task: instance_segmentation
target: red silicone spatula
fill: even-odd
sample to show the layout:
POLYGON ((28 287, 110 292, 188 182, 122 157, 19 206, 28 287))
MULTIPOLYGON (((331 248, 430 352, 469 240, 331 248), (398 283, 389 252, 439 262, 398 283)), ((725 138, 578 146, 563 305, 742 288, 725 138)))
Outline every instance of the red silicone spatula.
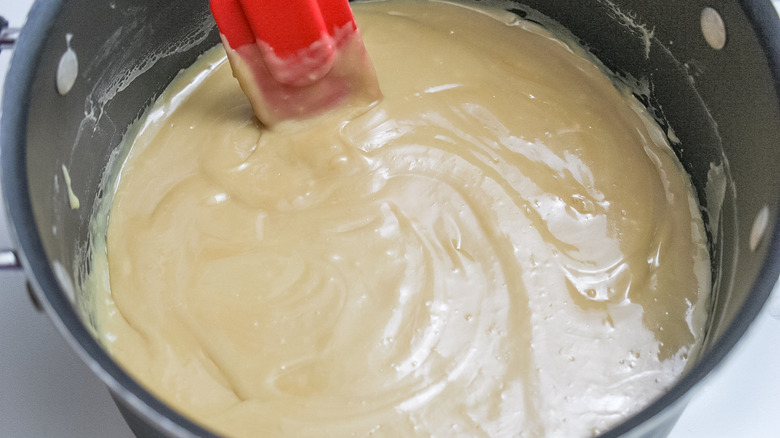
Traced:
POLYGON ((323 111, 347 101, 369 103, 378 100, 381 96, 375 73, 354 20, 348 0, 211 0, 210 4, 234 73, 245 93, 249 97, 256 115, 266 125, 289 119, 301 119, 323 111))

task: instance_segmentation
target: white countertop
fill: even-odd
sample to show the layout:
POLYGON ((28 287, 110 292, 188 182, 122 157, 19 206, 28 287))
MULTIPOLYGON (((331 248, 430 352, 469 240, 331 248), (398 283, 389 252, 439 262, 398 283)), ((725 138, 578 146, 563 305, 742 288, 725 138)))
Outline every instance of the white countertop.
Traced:
MULTIPOLYGON (((47 316, 34 309, 27 295, 24 276, 19 272, 0 272, 0 438, 50 437, 65 438, 132 438, 132 434, 122 419, 103 385, 80 360, 65 342, 47 316)), ((747 334, 728 358, 695 392, 693 399, 671 434, 671 438, 699 438, 738 437, 767 438, 780 436, 780 288, 776 286, 772 297, 747 334)), ((15 26, 23 24, 32 0, 3 0, 0 4, 0 14, 15 26)), ((0 248, 8 248, 10 241, 4 215, 0 214, 0 248)), ((0 53, 0 86, 3 82, 11 54, 7 51, 0 53)), ((777 8, 780 0, 774 2, 777 8)))

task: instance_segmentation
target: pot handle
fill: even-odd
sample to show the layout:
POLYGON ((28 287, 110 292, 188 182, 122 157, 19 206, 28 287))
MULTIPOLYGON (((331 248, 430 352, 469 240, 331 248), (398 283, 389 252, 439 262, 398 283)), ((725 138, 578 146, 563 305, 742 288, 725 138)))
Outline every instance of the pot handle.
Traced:
POLYGON ((8 249, 0 249, 0 270, 7 270, 11 269, 15 270, 21 268, 21 265, 15 251, 8 249))
MULTIPOLYGON (((21 265, 15 251, 8 249, 0 249, 0 271, 12 270, 21 272, 21 265)), ((39 312, 43 312, 43 308, 32 286, 28 280, 25 283, 28 296, 34 308, 39 312)))
MULTIPOLYGON (((9 27, 8 21, 2 16, 0 16, 0 50, 13 48, 18 36, 20 29, 9 27)), ((15 250, 0 247, 0 270, 19 270, 21 266, 20 262, 15 250)), ((0 220, 0 225, 7 221, 5 217, 0 220)), ((5 211, 1 211, 0 214, 5 215, 5 211)))
POLYGON ((10 48, 12 48, 15 43, 19 33, 19 29, 9 27, 9 23, 0 15, 0 50, 10 48))
MULTIPOLYGON (((19 33, 19 29, 9 27, 8 22, 4 17, 0 16, 0 50, 13 48, 19 33)), ((8 271, 12 270, 21 272, 22 266, 15 250, 12 249, 0 248, 0 271, 8 271)), ((27 291, 34 308, 39 311, 43 310, 41 305, 34 292, 28 280, 26 286, 27 291)), ((5 210, 0 209, 0 225, 4 225, 7 229, 5 210)), ((9 242, 3 242, 4 244, 9 242)))

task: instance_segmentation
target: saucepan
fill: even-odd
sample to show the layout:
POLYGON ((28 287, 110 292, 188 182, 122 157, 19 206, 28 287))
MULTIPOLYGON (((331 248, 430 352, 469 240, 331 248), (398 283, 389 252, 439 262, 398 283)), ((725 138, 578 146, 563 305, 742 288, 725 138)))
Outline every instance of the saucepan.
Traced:
MULTIPOLYGON (((19 259, 38 298, 74 350, 107 385, 132 429, 140 436, 207 436, 211 434, 165 405, 134 381, 104 350, 93 336, 94 328, 79 285, 90 268, 82 256, 89 252, 88 226, 103 172, 126 130, 181 69, 220 40, 205 0, 38 0, 18 40, 5 88, 2 113, 2 186, 19 259), (78 209, 71 208, 67 190, 81 201, 78 209), (70 171, 71 185, 64 182, 63 165, 70 171)), ((693 182, 700 202, 710 244, 714 290, 703 353, 681 379, 663 396, 603 436, 663 436, 672 428, 694 389, 727 355, 761 309, 780 273, 780 43, 780 24, 769 0, 523 0, 505 3, 511 11, 525 17, 531 7, 563 25, 612 70, 646 85, 647 93, 640 97, 672 139, 676 153, 693 182)))

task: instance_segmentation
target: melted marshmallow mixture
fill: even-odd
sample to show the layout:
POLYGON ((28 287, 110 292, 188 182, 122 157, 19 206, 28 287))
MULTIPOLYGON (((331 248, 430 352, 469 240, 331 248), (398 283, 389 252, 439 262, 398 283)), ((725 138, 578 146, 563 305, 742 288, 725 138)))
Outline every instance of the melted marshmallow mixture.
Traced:
POLYGON ((603 431, 647 405, 677 380, 702 337, 709 289, 709 258, 700 214, 688 179, 661 130, 626 87, 611 80, 581 49, 568 46, 539 26, 502 11, 481 12, 455 4, 398 0, 353 5, 385 99, 368 107, 348 106, 305 121, 287 121, 266 130, 257 122, 219 47, 209 52, 175 81, 139 124, 116 185, 103 251, 95 251, 95 309, 101 340, 118 362, 162 400, 209 428, 229 436, 316 437, 588 436, 603 431))

